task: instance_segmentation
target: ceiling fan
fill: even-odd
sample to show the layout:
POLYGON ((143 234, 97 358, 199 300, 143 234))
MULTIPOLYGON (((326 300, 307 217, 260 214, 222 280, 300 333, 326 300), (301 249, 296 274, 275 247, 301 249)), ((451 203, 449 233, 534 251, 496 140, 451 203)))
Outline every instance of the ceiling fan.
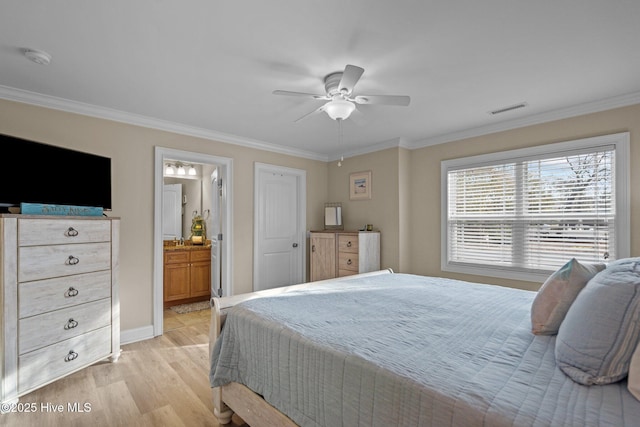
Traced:
POLYGON ((385 105, 408 106, 410 102, 410 97, 401 95, 353 95, 354 87, 364 72, 363 68, 352 65, 346 65, 344 71, 336 72, 327 75, 324 79, 326 94, 316 94, 279 90, 272 91, 276 95, 296 96, 328 101, 317 109, 295 120, 297 122, 311 115, 325 111, 332 120, 346 120, 356 108, 356 104, 372 104, 385 105))

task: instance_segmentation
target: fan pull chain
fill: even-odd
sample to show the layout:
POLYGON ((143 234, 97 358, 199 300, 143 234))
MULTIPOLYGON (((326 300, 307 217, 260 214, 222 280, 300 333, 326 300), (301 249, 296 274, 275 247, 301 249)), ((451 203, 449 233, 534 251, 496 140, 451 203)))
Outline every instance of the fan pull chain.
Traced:
MULTIPOLYGON (((340 147, 342 147, 343 143, 343 136, 342 123, 342 119, 339 119, 337 120, 338 124, 339 142, 340 147)), ((340 167, 342 166, 343 157, 342 155, 339 162, 338 160, 337 166, 340 167)))

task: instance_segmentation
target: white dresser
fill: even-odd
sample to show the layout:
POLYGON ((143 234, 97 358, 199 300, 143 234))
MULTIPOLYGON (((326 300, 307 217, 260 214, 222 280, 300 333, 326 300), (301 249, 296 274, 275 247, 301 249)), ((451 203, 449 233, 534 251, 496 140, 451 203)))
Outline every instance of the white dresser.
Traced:
POLYGON ((0 220, 0 302, 2 309, 0 320, 0 358, 1 380, 0 399, 2 403, 16 401, 18 397, 106 358, 116 361, 120 353, 120 340, 118 275, 119 219, 103 217, 62 217, 1 214, 0 220))

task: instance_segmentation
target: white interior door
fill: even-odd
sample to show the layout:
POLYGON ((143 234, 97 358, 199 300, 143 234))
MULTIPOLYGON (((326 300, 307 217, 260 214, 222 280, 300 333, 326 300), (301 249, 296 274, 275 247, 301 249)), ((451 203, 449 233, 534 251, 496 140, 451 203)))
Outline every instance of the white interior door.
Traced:
POLYGON ((305 253, 306 195, 306 180, 304 171, 261 164, 256 164, 255 176, 254 265, 254 290, 260 290, 300 283, 304 281, 305 264, 304 259, 305 253))
POLYGON ((164 194, 163 199, 163 240, 170 240, 182 238, 182 188, 181 184, 166 184, 163 189, 164 194))

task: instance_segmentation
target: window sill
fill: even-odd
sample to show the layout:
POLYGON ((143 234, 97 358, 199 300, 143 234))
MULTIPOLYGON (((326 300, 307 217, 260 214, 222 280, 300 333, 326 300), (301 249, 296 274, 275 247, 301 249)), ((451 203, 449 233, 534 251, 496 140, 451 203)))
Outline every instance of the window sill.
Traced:
POLYGON ((489 266, 478 266, 469 264, 453 263, 443 263, 441 267, 442 271, 465 274, 516 280, 532 282, 542 284, 554 271, 538 271, 518 270, 489 266))

